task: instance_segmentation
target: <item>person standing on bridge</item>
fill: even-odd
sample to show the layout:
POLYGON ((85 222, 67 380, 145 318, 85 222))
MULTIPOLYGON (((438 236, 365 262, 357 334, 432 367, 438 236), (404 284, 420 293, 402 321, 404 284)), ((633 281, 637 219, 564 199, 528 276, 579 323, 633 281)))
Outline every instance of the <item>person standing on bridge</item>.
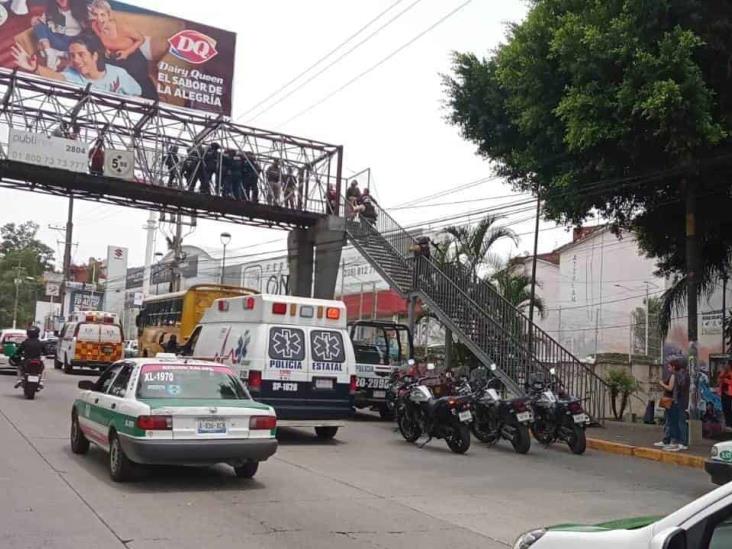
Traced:
POLYGON ((141 87, 123 68, 106 64, 104 47, 96 36, 92 34, 83 33, 72 39, 69 48, 70 65, 60 73, 39 64, 37 57, 26 52, 21 45, 17 43, 12 48, 12 54, 17 65, 20 69, 48 78, 65 81, 82 86, 91 85, 92 88, 107 92, 125 95, 141 96, 141 87))
POLYGON ((244 191, 244 196, 245 200, 254 203, 258 203, 259 197, 259 190, 258 185, 261 172, 261 168, 255 157, 251 154, 244 153, 241 168, 244 191))
POLYGON ((292 166, 288 166, 286 175, 284 179, 284 200, 286 208, 295 209, 296 206, 297 180, 292 166))
POLYGON ((114 17, 110 3, 106 0, 93 0, 89 7, 89 12, 91 20, 91 27, 106 49, 107 57, 109 62, 126 70, 140 85, 142 91, 141 96, 147 99, 155 100, 159 98, 156 87, 150 77, 150 64, 140 50, 145 40, 144 36, 135 29, 119 22, 114 17))
POLYGON ((280 205, 280 198, 282 187, 282 181, 283 175, 279 159, 275 159, 266 172, 266 177, 268 186, 267 191, 267 202, 271 205, 280 205))

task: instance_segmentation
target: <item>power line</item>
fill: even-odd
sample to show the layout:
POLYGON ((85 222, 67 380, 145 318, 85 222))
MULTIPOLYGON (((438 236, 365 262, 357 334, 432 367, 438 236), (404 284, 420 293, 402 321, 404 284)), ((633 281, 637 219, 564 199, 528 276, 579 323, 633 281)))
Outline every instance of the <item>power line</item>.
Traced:
POLYGON ((279 104, 304 87, 337 63, 374 37, 375 35, 398 19, 423 0, 415 0, 404 9, 389 20, 351 48, 327 65, 322 69, 311 76, 301 84, 251 118, 250 122, 252 122, 279 104))
POLYGON ((240 120, 248 114, 253 111, 288 87, 332 55, 342 47, 347 44, 384 15, 405 0, 397 0, 361 27, 358 30, 336 46, 326 54, 286 83, 247 110, 235 119, 240 120))
POLYGON ((354 83, 379 67, 434 29, 442 23, 457 13, 473 1, 468 0, 463 3, 443 16, 434 23, 375 64, 360 73, 344 84, 305 109, 301 111, 278 126, 283 126, 298 118, 322 104, 354 83))

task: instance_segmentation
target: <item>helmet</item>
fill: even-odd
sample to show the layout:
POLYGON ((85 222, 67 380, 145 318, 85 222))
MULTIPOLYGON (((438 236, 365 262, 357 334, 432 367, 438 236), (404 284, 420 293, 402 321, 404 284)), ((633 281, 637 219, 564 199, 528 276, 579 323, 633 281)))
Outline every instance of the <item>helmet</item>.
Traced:
POLYGON ((40 330, 37 326, 33 326, 28 328, 26 333, 28 338, 35 339, 39 338, 40 334, 40 330))

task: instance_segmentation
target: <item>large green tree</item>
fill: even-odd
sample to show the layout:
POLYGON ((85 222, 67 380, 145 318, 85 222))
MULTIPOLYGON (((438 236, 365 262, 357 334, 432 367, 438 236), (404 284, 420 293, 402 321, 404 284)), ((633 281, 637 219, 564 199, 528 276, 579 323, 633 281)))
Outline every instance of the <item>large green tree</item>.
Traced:
MULTIPOLYGON (((705 0, 532 0, 526 20, 509 28, 506 41, 484 59, 470 53, 455 53, 452 74, 445 77, 448 117, 515 188, 540 194, 545 203, 544 216, 562 223, 578 224, 595 215, 635 231, 646 254, 656 259, 661 274, 678 276, 682 284, 685 267, 684 185, 695 186, 698 199, 697 231, 702 262, 700 292, 708 288, 726 267, 732 247, 732 33, 732 2, 705 0)), ((684 286, 680 284, 675 303, 681 303, 684 286)))
POLYGON ((35 318, 35 301, 44 297, 42 278, 43 273, 53 269, 53 250, 37 239, 38 225, 30 221, 19 225, 10 223, 0 227, 0 329, 12 326, 15 306, 16 286, 18 298, 18 326, 25 326, 35 318))

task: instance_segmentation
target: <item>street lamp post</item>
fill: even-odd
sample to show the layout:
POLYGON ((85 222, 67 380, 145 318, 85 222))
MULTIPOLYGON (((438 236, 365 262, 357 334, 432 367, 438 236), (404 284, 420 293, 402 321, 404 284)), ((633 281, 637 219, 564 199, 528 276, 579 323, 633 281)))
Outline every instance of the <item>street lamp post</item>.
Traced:
POLYGON ((225 277, 226 257, 226 250, 227 246, 231 241, 231 234, 227 232, 222 232, 220 235, 220 240, 223 246, 223 251, 222 266, 221 273, 220 282, 223 286, 225 277))

